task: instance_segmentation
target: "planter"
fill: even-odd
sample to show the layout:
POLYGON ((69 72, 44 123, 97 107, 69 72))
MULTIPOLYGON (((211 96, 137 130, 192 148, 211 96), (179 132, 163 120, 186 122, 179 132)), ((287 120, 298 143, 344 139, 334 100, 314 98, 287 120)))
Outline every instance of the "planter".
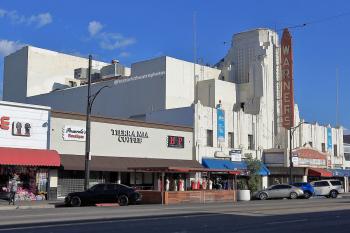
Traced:
POLYGON ((250 201, 251 197, 250 192, 250 190, 237 190, 237 201, 250 201))

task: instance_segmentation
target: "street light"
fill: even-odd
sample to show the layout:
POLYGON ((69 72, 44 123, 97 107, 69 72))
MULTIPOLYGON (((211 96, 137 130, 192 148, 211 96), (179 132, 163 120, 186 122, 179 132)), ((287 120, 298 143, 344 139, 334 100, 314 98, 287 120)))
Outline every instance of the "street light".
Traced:
POLYGON ((289 146, 290 144, 289 148, 290 152, 289 150, 289 163, 290 161, 289 170, 289 179, 290 181, 288 182, 292 183, 292 170, 293 166, 292 155, 292 145, 294 134, 294 133, 296 130, 298 128, 305 122, 303 121, 298 124, 298 125, 294 127, 290 127, 289 132, 289 140, 290 138, 289 146))
POLYGON ((100 88, 95 94, 91 95, 91 69, 92 57, 90 54, 89 56, 88 78, 88 89, 87 102, 86 123, 86 132, 85 153, 85 173, 84 186, 84 190, 86 190, 89 188, 90 172, 90 165, 89 163, 91 159, 90 152, 90 136, 91 126, 90 117, 93 104, 96 98, 104 88, 108 88, 111 86, 106 85, 100 88))

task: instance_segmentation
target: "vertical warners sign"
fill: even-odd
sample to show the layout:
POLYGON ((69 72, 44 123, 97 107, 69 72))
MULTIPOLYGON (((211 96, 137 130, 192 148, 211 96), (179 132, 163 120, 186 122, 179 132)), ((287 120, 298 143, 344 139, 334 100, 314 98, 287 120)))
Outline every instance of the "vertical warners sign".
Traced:
POLYGON ((332 143, 332 130, 331 128, 327 128, 327 149, 329 153, 331 151, 333 146, 332 143))
POLYGON ((225 115, 224 110, 223 110, 219 108, 217 110, 217 139, 219 143, 225 141, 225 115))
POLYGON ((282 37, 281 46, 281 64, 282 78, 281 82, 282 88, 282 126, 287 129, 293 127, 294 123, 294 100, 293 77, 293 67, 292 46, 291 36, 288 29, 284 29, 282 37))

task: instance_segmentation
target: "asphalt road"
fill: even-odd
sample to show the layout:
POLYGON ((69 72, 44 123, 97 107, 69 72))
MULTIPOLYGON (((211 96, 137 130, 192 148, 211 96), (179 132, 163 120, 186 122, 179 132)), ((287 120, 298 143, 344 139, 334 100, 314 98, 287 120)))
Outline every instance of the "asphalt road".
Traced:
POLYGON ((76 233, 81 232, 101 232, 105 233, 114 232, 123 233, 146 232, 170 232, 174 233, 199 232, 238 232, 242 233, 259 232, 281 232, 285 233, 292 232, 316 232, 320 233, 327 232, 350 232, 350 199, 316 199, 312 200, 281 200, 255 201, 235 204, 229 203, 198 205, 179 205, 167 206, 151 205, 120 207, 93 207, 26 210, 0 211, 0 232, 23 232, 30 233, 53 232, 51 233, 68 232, 76 233))

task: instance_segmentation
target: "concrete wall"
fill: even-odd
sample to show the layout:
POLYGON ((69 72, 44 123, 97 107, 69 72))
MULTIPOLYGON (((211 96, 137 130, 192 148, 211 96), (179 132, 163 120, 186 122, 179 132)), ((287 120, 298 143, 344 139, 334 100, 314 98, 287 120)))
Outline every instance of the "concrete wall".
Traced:
POLYGON ((0 101, 0 118, 4 117, 8 117, 9 126, 8 129, 0 128, 0 147, 20 148, 41 149, 48 149, 49 145, 48 142, 49 120, 49 114, 50 108, 42 106, 38 106, 21 104, 4 101, 0 101), (25 126, 26 122, 30 124, 30 133, 28 136, 24 136, 25 134, 25 126), (16 123, 19 122, 22 124, 21 135, 18 135, 17 130, 16 123))
MULTIPOLYGON (((125 157, 148 158, 192 160, 192 140, 192 132, 186 132, 186 131, 162 129, 147 127, 143 127, 97 122, 92 122, 91 127, 91 154, 94 156, 106 156, 125 157), (112 129, 117 130, 124 130, 147 132, 149 138, 143 138, 141 143, 127 143, 118 141, 118 136, 112 135, 112 129), (185 148, 173 148, 167 147, 167 136, 181 136, 185 138, 185 148)), ((85 148, 85 141, 67 141, 63 140, 63 136, 62 129, 66 126, 76 126, 85 129, 85 120, 76 120, 53 117, 51 120, 52 127, 51 132, 51 149, 55 149, 61 154, 83 155, 85 148)))
POLYGON ((28 59, 28 47, 24 47, 16 52, 9 55, 4 58, 4 66, 3 89, 3 100, 15 102, 25 103, 25 99, 27 95, 27 81, 28 59))
MULTIPOLYGON (((79 68, 88 68, 88 59, 66 54, 30 46, 26 46, 20 50, 6 57, 5 60, 4 91, 4 100, 24 102, 23 96, 28 97, 48 93, 65 84, 70 80, 74 79, 74 69, 79 68)), ((103 62, 93 61, 91 66, 95 69, 99 69, 108 64, 103 62)))

